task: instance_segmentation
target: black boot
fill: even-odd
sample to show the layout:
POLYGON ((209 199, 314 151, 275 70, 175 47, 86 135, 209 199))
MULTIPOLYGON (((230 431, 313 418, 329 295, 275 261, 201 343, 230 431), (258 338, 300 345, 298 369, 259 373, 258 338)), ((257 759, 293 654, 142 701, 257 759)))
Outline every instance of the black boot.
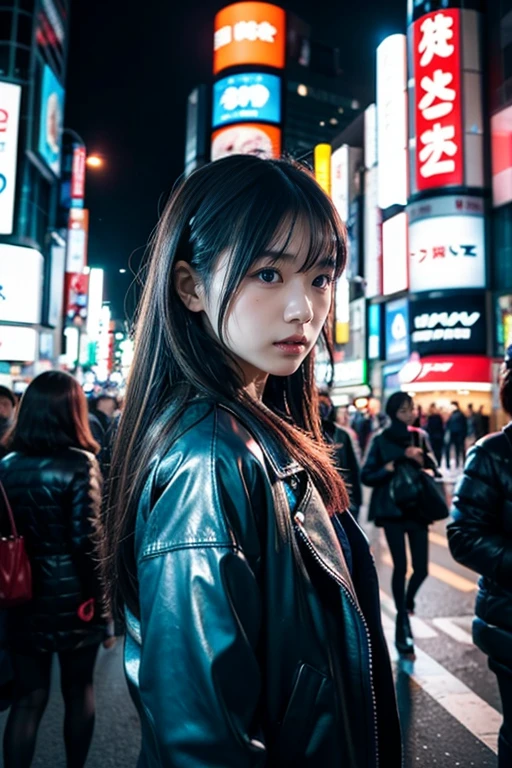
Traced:
POLYGON ((400 654, 409 655, 414 655, 414 644, 409 622, 407 612, 397 612, 396 620, 395 643, 397 649, 400 654))

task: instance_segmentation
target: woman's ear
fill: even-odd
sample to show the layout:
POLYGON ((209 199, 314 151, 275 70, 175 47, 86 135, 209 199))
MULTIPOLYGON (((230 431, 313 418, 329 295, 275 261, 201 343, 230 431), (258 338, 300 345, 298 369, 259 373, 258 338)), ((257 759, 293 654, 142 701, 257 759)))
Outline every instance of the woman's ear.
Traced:
POLYGON ((193 312, 200 312, 205 310, 204 299, 204 292, 200 281, 194 268, 185 261, 181 260, 176 263, 173 276, 175 288, 181 300, 188 309, 193 312))

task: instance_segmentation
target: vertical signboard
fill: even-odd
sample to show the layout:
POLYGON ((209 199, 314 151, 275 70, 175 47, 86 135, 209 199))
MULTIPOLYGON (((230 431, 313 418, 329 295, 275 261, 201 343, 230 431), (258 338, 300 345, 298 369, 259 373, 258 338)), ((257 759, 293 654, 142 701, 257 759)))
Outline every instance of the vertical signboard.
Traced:
POLYGON ((55 175, 60 176, 62 132, 64 109, 64 100, 65 92, 54 73, 48 65, 44 65, 41 87, 40 119, 39 130, 38 151, 55 175))
POLYGON ((81 145, 75 145, 73 148, 71 186, 71 207, 76 208, 83 208, 85 191, 86 148, 81 145))
POLYGON ((407 201, 408 182, 407 163, 407 72, 406 39, 405 35, 395 34, 385 39, 377 50, 377 130, 379 174, 378 197, 380 209, 385 209, 393 205, 405 205, 407 201))
POLYGON ((377 200, 377 189, 378 165, 365 172, 364 228, 364 274, 366 285, 366 297, 371 298, 382 294, 382 236, 381 215, 377 200))
POLYGON ((331 144, 317 144, 314 149, 314 173, 317 181, 326 194, 330 196, 331 192, 331 144))
POLYGON ((0 81, 0 234, 5 235, 13 234, 13 226, 17 162, 17 155, 21 90, 21 86, 0 81))
POLYGON ((383 294, 388 295, 408 289, 409 280, 408 271, 408 222, 406 212, 401 212, 384 222, 382 226, 382 238, 383 294))
POLYGON ((68 233, 66 265, 66 272, 71 273, 81 273, 87 263, 87 247, 88 235, 89 213, 87 209, 72 208, 70 211, 68 233))
POLYGON ((462 116, 461 69, 461 11, 457 9, 444 9, 427 14, 416 21, 413 26, 413 60, 415 84, 415 111, 416 133, 415 169, 415 188, 420 191, 464 183, 464 141, 462 116))

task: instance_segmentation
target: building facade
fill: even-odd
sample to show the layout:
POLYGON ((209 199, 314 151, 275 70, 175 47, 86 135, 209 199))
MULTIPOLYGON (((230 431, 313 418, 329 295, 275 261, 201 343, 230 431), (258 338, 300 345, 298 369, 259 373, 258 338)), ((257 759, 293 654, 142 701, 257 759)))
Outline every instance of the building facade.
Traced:
POLYGON ((9 385, 30 378, 43 368, 52 364, 59 352, 65 251, 65 241, 56 229, 60 189, 61 157, 69 12, 69 0, 7 0, 0 10, 0 129, 2 136, 0 148, 0 374, 9 385))

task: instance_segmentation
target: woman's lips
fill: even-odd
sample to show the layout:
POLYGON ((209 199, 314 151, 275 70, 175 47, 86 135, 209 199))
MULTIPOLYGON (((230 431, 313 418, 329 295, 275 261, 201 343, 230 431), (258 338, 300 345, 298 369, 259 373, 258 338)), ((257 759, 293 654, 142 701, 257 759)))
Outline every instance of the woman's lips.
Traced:
POLYGON ((306 349, 306 345, 304 342, 290 341, 292 342, 284 341, 274 343, 275 348, 276 347, 284 353, 288 355, 298 355, 303 353, 306 349))

